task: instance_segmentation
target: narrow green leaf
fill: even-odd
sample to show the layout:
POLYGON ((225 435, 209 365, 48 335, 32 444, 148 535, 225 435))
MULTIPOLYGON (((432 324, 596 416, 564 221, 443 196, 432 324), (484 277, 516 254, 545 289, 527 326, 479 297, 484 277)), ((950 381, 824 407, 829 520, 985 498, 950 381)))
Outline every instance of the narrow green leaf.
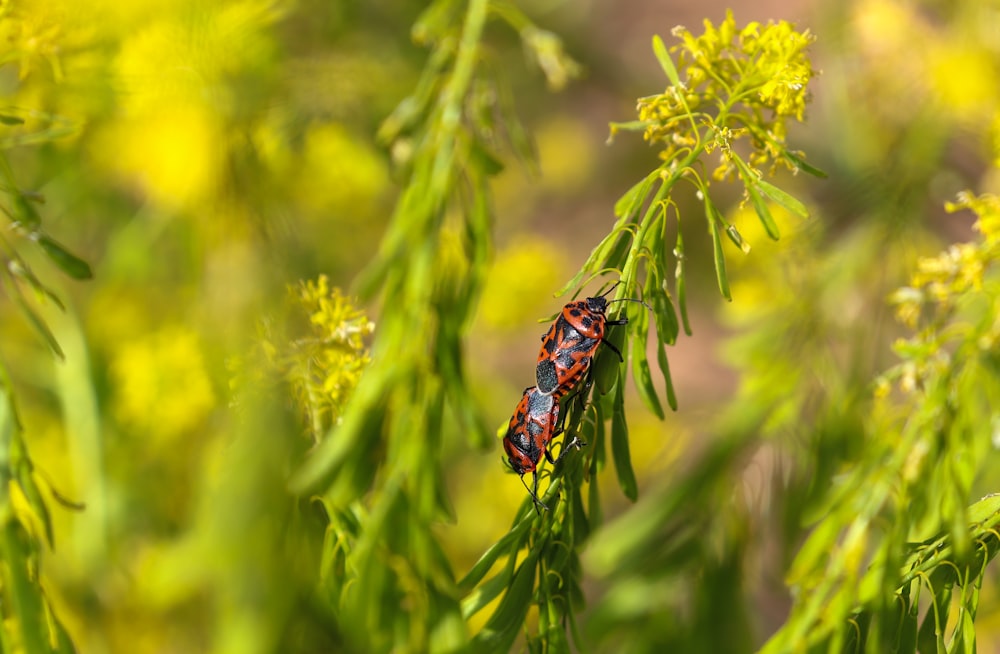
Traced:
MULTIPOLYGON (((381 440, 382 419, 385 413, 386 390, 401 382, 403 371, 398 368, 379 369, 380 376, 371 371, 362 377, 340 425, 336 426, 329 437, 322 440, 299 469, 292 476, 289 486, 293 493, 302 494, 321 491, 349 459, 358 457, 360 451, 357 443, 378 444, 381 440)), ((350 475, 341 475, 337 481, 342 483, 344 492, 349 492, 363 478, 362 461, 358 461, 358 465, 350 467, 350 475)))
POLYGON ((571 280, 555 293, 556 297, 563 295, 580 284, 586 274, 595 272, 602 269, 615 267, 609 262, 620 260, 628 251, 631 245, 632 231, 622 226, 617 226, 593 249, 585 262, 571 280))
POLYGON ((89 264, 85 261, 74 255, 61 245, 46 235, 40 235, 37 241, 49 257, 60 269, 72 278, 80 280, 92 278, 92 272, 89 264))
POLYGON ((16 299, 22 311, 39 334, 46 342, 52 351, 60 360, 64 360, 65 356, 55 337, 42 318, 36 314, 23 298, 19 297, 16 299))
POLYGON ((662 421, 665 417, 664 412, 659 400, 658 394, 652 381, 650 367, 645 353, 640 357, 636 355, 641 349, 636 347, 633 351, 633 373, 641 399, 643 400, 647 407, 652 412, 662 421))
POLYGON ((627 425, 625 417, 623 384, 620 378, 617 387, 611 421, 611 448, 617 476, 624 495, 632 501, 636 501, 638 494, 637 483, 631 461, 627 425))
POLYGON ((791 195, 779 188, 763 180, 757 180, 756 187, 765 195, 794 214, 802 218, 808 218, 809 215, 808 210, 803 203, 791 195))
POLYGON ((650 187, 657 177, 655 174, 650 174, 635 184, 618 199, 614 206, 614 213, 616 217, 623 218, 637 213, 644 203, 645 199, 648 195, 650 187))
POLYGON ((918 633, 918 652, 947 652, 944 639, 951 601, 952 591, 952 584, 932 583, 941 580, 936 571, 931 576, 931 583, 928 588, 932 591, 931 606, 926 612, 918 633))
POLYGON ((470 592, 488 572, 500 557, 506 555, 514 555, 524 544, 523 539, 528 532, 530 521, 521 521, 483 554, 466 575, 458 584, 459 591, 465 593, 470 592))
POLYGON ((49 639, 55 643, 54 654, 76 654, 76 649, 68 633, 63 625, 54 614, 50 606, 46 602, 45 607, 47 615, 47 622, 49 625, 51 634, 49 639))
POLYGON ((658 35, 654 35, 652 43, 654 54, 672 85, 679 87, 681 86, 678 73, 674 64, 662 40, 658 35))
POLYGON ((41 219, 37 210, 25 194, 15 189, 11 192, 12 208, 12 212, 16 221, 20 224, 20 226, 30 232, 34 232, 41 225, 41 219))
POLYGON ((592 261, 597 253, 597 248, 595 248, 587 262, 580 269, 564 286, 555 293, 555 298, 565 294, 571 289, 579 285, 584 276, 590 268, 592 261))
POLYGON ((536 568, 541 548, 534 548, 529 550, 527 555, 519 567, 498 607, 482 630, 473 640, 471 651, 504 653, 509 652, 520 631, 530 606, 536 577, 536 568))
POLYGON ((50 548, 54 548, 53 528, 50 513, 32 476, 30 465, 25 461, 16 466, 16 476, 18 484, 23 493, 28 504, 39 519, 43 526, 45 538, 50 548))
POLYGON ((491 152, 489 148, 483 143, 475 138, 470 144, 469 152, 470 158, 470 162, 474 164, 488 176, 493 176, 501 172, 504 168, 503 164, 495 153, 491 152))
POLYGON ((820 566, 820 562, 831 550, 836 545, 840 532, 840 526, 833 520, 824 520, 818 524, 806 539, 792 563, 786 576, 786 582, 791 586, 805 584, 812 570, 820 566))
POLYGON ((0 114, 0 123, 10 126, 20 125, 24 123, 24 119, 20 118, 20 117, 7 114, 0 114))
MULTIPOLYGON (((601 527, 604 521, 603 509, 601 503, 599 476, 592 472, 590 476, 590 480, 588 490, 588 518, 591 529, 596 531, 601 527)), ((592 469, 597 467, 596 463, 597 456, 592 461, 592 469)), ((601 449, 604 447, 602 442, 601 449)))
POLYGON ((966 609, 962 611, 961 620, 961 624, 956 626, 951 651, 963 654, 976 654, 976 630, 972 611, 966 609))
POLYGON ((17 521, 8 516, 5 524, 0 529, 2 536, 2 548, 0 548, 5 564, 2 568, 2 579, 6 597, 10 599, 10 605, 7 612, 12 618, 10 627, 19 631, 19 644, 24 652, 44 652, 49 650, 47 645, 48 637, 41 590, 30 577, 28 560, 33 554, 28 535, 17 521))
POLYGON ((725 258, 717 223, 713 218, 709 210, 708 222, 709 224, 709 229, 713 244, 713 253, 717 282, 721 293, 725 299, 731 301, 732 299, 727 276, 725 258))
POLYGON ((65 306, 59 297, 50 289, 42 283, 32 271, 24 266, 21 261, 13 260, 8 265, 8 269, 14 276, 27 282, 38 295, 52 301, 61 311, 65 311, 65 306))
POLYGON ((816 177, 825 179, 829 176, 823 171, 809 164, 805 160, 793 153, 786 150, 781 154, 797 168, 816 177))
POLYGON ((597 475, 605 468, 607 458, 606 419, 604 411, 604 403, 600 401, 590 403, 594 413, 594 430, 593 441, 590 445, 592 454, 591 465, 591 484, 595 483, 597 475))
POLYGON ((675 309, 664 283, 659 276, 659 272, 651 269, 647 277, 643 296, 649 299, 653 310, 658 340, 673 345, 678 337, 680 327, 675 309))
POLYGON ((658 349, 657 353, 659 366, 665 381, 666 392, 668 404, 674 412, 678 410, 678 403, 674 388, 670 371, 668 358, 666 352, 665 345, 662 341, 658 343, 658 349))
POLYGON ((570 503, 573 513, 573 543, 583 543, 589 536, 591 529, 584 505, 579 483, 576 483, 570 490, 571 495, 570 499, 570 503))
POLYGON ((675 275, 677 296, 682 325, 687 336, 693 335, 687 310, 686 295, 685 256, 680 225, 678 224, 676 245, 673 252, 676 259, 675 275))
POLYGON ((665 415, 652 379, 646 351, 648 336, 648 318, 644 312, 640 312, 639 316, 634 319, 636 326, 634 339, 631 345, 631 356, 633 368, 633 375, 639 395, 649 410, 657 416, 660 420, 664 420, 665 415))
POLYGON ((476 614, 502 593, 508 586, 512 577, 511 571, 506 568, 482 584, 474 588, 461 602, 461 611, 463 618, 467 619, 476 614))
POLYGON ((993 493, 984 497, 970 506, 968 510, 968 517, 971 523, 979 523, 984 522, 1000 513, 1000 493, 993 493))
POLYGON ((632 246, 633 239, 631 231, 622 229, 622 237, 615 242, 614 246, 608 253, 606 259, 600 267, 606 269, 621 269, 628 254, 632 246))
MULTIPOLYGON (((919 594, 911 601, 909 593, 910 585, 905 585, 901 597, 905 602, 904 608, 905 612, 902 618, 899 630, 899 641, 897 651, 901 654, 914 654, 917 650, 917 640, 920 606, 919 601, 919 594)), ((919 590, 920 580, 914 583, 919 590)))
MULTIPOLYGON (((611 348, 601 345, 594 359, 592 366, 593 379, 598 393, 606 396, 614 387, 618 380, 620 367, 624 363, 611 348)), ((605 340, 619 350, 624 358, 627 354, 625 347, 627 330, 621 326, 613 326, 605 333, 605 340)))
POLYGON ((780 232, 766 204, 761 196, 752 185, 746 187, 749 194, 756 213, 770 238, 777 241, 780 237, 780 232))

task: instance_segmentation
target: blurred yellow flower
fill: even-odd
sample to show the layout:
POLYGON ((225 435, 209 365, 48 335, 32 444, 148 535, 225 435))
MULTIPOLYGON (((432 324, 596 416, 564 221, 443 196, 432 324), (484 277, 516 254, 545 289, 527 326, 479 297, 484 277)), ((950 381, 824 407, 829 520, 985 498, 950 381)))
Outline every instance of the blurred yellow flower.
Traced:
POLYGON ((488 274, 478 314, 486 324, 494 328, 508 330, 513 329, 547 314, 552 316, 565 301, 553 300, 552 293, 563 285, 568 268, 567 257, 562 246, 546 241, 537 235, 525 234, 512 238, 507 246, 497 254, 495 261, 488 274))
POLYGON ((312 209, 332 209, 343 214, 345 218, 365 217, 371 214, 381 196, 389 191, 389 176, 385 160, 378 154, 372 143, 365 142, 338 124, 327 124, 313 127, 306 133, 302 168, 298 177, 298 200, 312 209))
POLYGON ((204 107, 196 104, 177 104, 164 107, 135 119, 118 123, 107 140, 103 141, 97 158, 126 180, 134 184, 155 203, 166 208, 185 208, 207 200, 218 185, 224 161, 221 125, 213 114, 204 107))
MULTIPOLYGON (((183 11, 131 27, 115 60, 113 69, 123 117, 111 125, 92 150, 98 163, 135 185, 155 203, 168 208, 188 208, 205 203, 220 193, 231 133, 226 128, 245 110, 237 81, 251 73, 261 73, 274 59, 269 26, 277 18, 276 3, 266 0, 246 0, 222 3, 189 3, 183 11)), ((121 21, 139 21, 141 16, 110 13, 121 21)))
POLYGON ((536 135, 537 147, 543 175, 539 181, 543 187, 554 191, 571 192, 585 187, 592 181, 592 172, 597 161, 597 153, 594 145, 597 141, 583 121, 561 116, 539 127, 536 135))
POLYGON ((192 329, 174 325, 137 338, 120 346, 110 368, 115 390, 114 413, 124 427, 142 432, 154 438, 170 439, 197 427, 215 405, 216 399, 206 368, 197 335, 192 329))
POLYGON ((953 42, 946 42, 936 49, 930 65, 930 80, 940 102, 945 105, 956 118, 976 126, 982 123, 988 123, 998 98, 997 69, 993 61, 995 54, 980 47, 965 47, 953 42))

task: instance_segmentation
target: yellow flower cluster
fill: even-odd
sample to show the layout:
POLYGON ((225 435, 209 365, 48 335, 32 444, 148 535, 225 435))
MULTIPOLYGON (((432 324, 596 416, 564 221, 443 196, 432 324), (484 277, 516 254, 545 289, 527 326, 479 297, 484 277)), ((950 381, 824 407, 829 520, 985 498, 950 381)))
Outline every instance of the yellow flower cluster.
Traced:
POLYGON ((897 290, 889 299, 895 306, 897 319, 906 326, 919 331, 911 338, 897 340, 895 349, 905 361, 878 380, 875 396, 886 397, 891 389, 891 380, 896 379, 904 392, 912 392, 921 387, 924 380, 948 368, 957 349, 964 347, 981 352, 995 352, 1000 340, 1000 324, 988 316, 998 301, 997 293, 1000 289, 995 282, 989 283, 990 275, 995 276, 995 264, 1000 256, 1000 198, 990 195, 974 196, 963 192, 956 203, 947 204, 948 211, 968 209, 977 214, 978 219, 974 226, 983 236, 983 240, 953 245, 937 256, 920 259, 909 286, 897 290))
POLYGON ((364 339, 374 331, 374 324, 336 288, 331 289, 328 278, 323 274, 314 281, 306 280, 288 289, 294 311, 308 315, 308 326, 302 330, 307 333, 277 337, 270 335, 264 338, 263 349, 268 362, 290 384, 294 397, 308 418, 310 432, 317 441, 327 429, 338 421, 344 407, 371 358, 364 339))
POLYGON ((755 166, 771 162, 791 165, 785 158, 776 155, 783 150, 787 118, 802 120, 806 102, 808 82, 815 75, 805 51, 815 38, 808 31, 798 32, 786 21, 764 25, 754 22, 738 31, 732 13, 728 12, 725 20, 717 27, 705 20, 705 32, 697 37, 684 27, 675 28, 672 34, 681 41, 672 48, 682 80, 681 85, 672 84, 661 94, 640 98, 638 106, 639 121, 644 125, 644 138, 651 143, 662 143, 661 159, 668 161, 682 155, 698 144, 690 137, 692 121, 708 130, 706 150, 719 148, 723 155, 723 164, 714 176, 721 179, 737 171, 729 156, 734 140, 749 137, 752 150, 750 161, 755 166))
POLYGON ((910 285, 896 291, 891 299, 896 306, 896 317, 908 327, 916 328, 929 305, 933 306, 933 316, 937 321, 947 318, 955 307, 955 303, 968 292, 981 290, 985 272, 1000 253, 1000 198, 989 195, 975 197, 967 193, 959 195, 959 202, 947 204, 949 212, 968 208, 979 216, 974 226, 984 237, 984 241, 958 244, 953 245, 937 256, 920 259, 910 285))

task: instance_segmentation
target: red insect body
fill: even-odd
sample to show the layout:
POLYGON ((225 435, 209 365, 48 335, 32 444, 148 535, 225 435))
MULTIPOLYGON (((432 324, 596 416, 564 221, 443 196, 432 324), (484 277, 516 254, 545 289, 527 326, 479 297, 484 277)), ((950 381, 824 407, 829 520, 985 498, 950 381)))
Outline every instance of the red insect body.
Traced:
POLYGON ((533 476, 533 486, 529 491, 537 505, 543 506, 537 496, 537 468, 543 455, 551 464, 556 462, 548 448, 553 438, 558 435, 559 403, 553 396, 540 393, 537 388, 532 387, 525 390, 510 421, 507 432, 503 440, 503 445, 511 467, 521 476, 530 472, 533 476))
POLYGON ((620 351, 604 339, 606 326, 627 324, 627 318, 610 321, 606 319, 606 312, 609 302, 603 295, 567 304, 543 338, 536 365, 536 381, 539 392, 559 398, 573 389, 587 372, 599 345, 603 342, 622 358, 620 351))

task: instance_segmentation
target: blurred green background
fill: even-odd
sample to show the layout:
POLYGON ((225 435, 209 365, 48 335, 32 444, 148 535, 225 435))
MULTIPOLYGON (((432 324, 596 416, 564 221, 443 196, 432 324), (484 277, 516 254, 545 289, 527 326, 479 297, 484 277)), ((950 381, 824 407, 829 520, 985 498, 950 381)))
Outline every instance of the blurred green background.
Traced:
MULTIPOLYGON (((27 122, 2 128, 16 182, 45 196, 39 211, 47 232, 92 264, 93 280, 73 282, 26 246, 22 253, 68 307, 39 307, 66 354, 58 363, 29 324, 1 297, 0 353, 11 374, 28 446, 37 467, 60 493, 87 505, 80 513, 52 505, 56 544, 41 560, 46 595, 82 652, 253 651, 253 642, 282 642, 279 615, 310 587, 316 543, 276 543, 272 533, 296 516, 284 503, 284 480, 312 443, 291 399, 271 396, 271 413, 235 405, 233 390, 266 324, 289 312, 288 288, 323 275, 350 294, 352 280, 376 250, 398 192, 387 153, 374 144, 377 126, 412 88, 427 56, 408 36, 423 3, 380 1, 28 0, 4 3, 0 25, 9 54, 0 74, 4 104, 27 122), (53 126, 70 126, 66 135, 36 144, 16 139, 53 126)), ((681 409, 661 423, 636 401, 630 401, 631 449, 641 491, 662 484, 705 448, 708 421, 735 402, 740 370, 755 364, 744 339, 779 307, 801 309, 782 318, 808 341, 830 344, 829 360, 812 360, 815 383, 858 387, 894 361, 889 346, 896 331, 884 298, 905 281, 913 261, 970 236, 970 215, 945 215, 941 206, 963 188, 996 191, 1000 96, 1000 5, 994 2, 856 0, 851 2, 745 3, 734 8, 738 22, 784 18, 816 33, 814 99, 806 119, 789 137, 830 179, 783 178, 782 186, 810 204, 815 216, 806 224, 781 214, 783 240, 770 244, 733 188, 727 213, 754 248, 746 259, 730 258, 733 304, 718 297, 705 229, 688 231, 693 332, 669 352, 681 409)), ((501 30, 487 34, 512 86, 518 112, 535 138, 541 167, 537 174, 512 162, 496 180, 495 252, 478 318, 466 338, 473 391, 490 426, 504 425, 531 376, 541 325, 565 300, 552 298, 611 226, 614 201, 655 163, 655 153, 623 134, 606 146, 608 121, 633 119, 636 97, 661 92, 665 82, 648 46, 653 35, 724 16, 721 3, 546 1, 523 7, 536 21, 560 35, 585 74, 559 94, 549 91, 514 36, 501 30)), ((500 446, 480 452, 454 434, 447 481, 457 518, 438 532, 459 574, 505 532, 526 491, 500 464, 500 446)), ((771 479, 795 471, 794 434, 790 452, 764 441, 747 462, 743 479, 760 523, 747 526, 757 562, 743 583, 756 611, 755 633, 760 640, 781 624, 789 603, 782 578, 787 552, 769 552, 769 532, 782 527, 771 479)), ((993 599, 979 612, 980 652, 1000 649, 1000 604, 993 599)), ((609 472, 606 503, 611 514, 627 508, 609 472)), ((976 498, 1000 482, 999 466, 973 492, 976 498)), ((678 198, 681 214, 700 211, 692 193, 678 198)), ((323 643, 323 635, 305 631, 301 643, 323 643)), ((377 326, 381 307, 364 307, 377 326)))

